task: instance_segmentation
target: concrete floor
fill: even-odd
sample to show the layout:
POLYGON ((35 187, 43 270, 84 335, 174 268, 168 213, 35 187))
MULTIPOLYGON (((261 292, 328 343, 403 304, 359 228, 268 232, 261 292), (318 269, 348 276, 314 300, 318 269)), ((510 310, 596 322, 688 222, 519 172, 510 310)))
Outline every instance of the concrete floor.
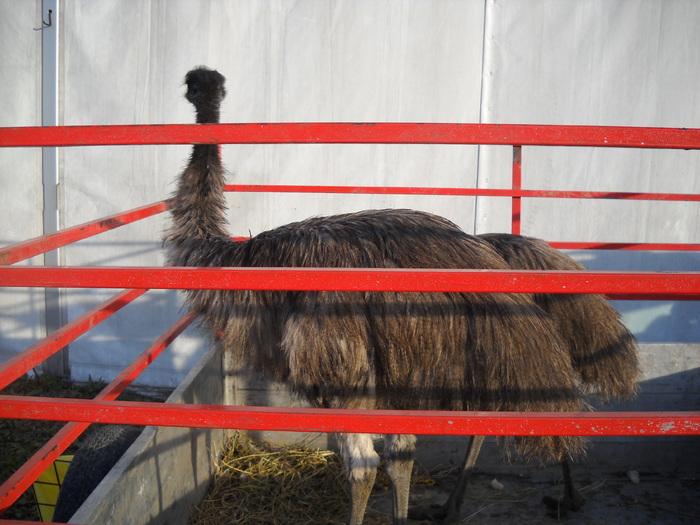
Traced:
MULTIPOLYGON (((479 473, 474 476, 462 509, 458 523, 486 525, 526 524, 531 525, 551 525, 558 523, 569 525, 638 525, 695 524, 700 523, 700 479, 687 476, 682 480, 650 473, 640 473, 640 481, 636 485, 623 473, 601 477, 593 477, 585 474, 578 477, 576 482, 587 501, 585 506, 579 511, 557 519, 548 516, 546 507, 541 503, 543 496, 559 497, 561 489, 558 484, 560 476, 558 469, 548 469, 526 476, 479 473), (500 491, 492 488, 491 482, 495 477, 503 487, 500 491)), ((419 484, 413 490, 411 500, 413 506, 424 507, 445 502, 451 487, 451 478, 436 480, 434 485, 419 484)), ((365 520, 368 524, 390 523, 391 511, 391 495, 390 488, 380 489, 372 500, 365 520)))

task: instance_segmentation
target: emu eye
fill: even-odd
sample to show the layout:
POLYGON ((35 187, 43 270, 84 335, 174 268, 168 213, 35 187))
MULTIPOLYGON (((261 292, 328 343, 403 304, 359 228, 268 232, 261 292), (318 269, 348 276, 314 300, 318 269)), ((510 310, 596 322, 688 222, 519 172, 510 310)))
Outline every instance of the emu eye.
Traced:
POLYGON ((194 81, 190 81, 189 83, 188 81, 188 93, 189 91, 192 95, 196 94, 200 91, 200 87, 199 83, 194 81))

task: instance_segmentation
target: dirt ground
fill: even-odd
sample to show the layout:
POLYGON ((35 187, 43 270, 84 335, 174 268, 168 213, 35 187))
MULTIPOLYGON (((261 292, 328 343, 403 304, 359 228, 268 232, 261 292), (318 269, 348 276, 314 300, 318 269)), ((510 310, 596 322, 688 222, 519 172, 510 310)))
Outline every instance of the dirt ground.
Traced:
MULTIPOLYGON (((522 524, 535 525, 552 525, 558 523, 569 525, 625 525, 700 524, 700 479, 685 476, 682 480, 651 473, 640 473, 638 484, 633 483, 626 473, 593 478, 584 474, 578 477, 577 485, 586 499, 584 507, 579 511, 557 519, 547 515, 547 508, 541 503, 544 496, 560 497, 559 469, 547 469, 530 476, 475 474, 467 494, 458 523, 486 525, 522 524), (491 487, 494 478, 503 486, 501 490, 491 487)), ((436 480, 435 485, 417 485, 412 491, 411 506, 422 507, 444 503, 451 489, 450 478, 436 480)), ((391 493, 388 487, 380 491, 372 500, 367 515, 366 523, 390 523, 391 511, 391 493)))

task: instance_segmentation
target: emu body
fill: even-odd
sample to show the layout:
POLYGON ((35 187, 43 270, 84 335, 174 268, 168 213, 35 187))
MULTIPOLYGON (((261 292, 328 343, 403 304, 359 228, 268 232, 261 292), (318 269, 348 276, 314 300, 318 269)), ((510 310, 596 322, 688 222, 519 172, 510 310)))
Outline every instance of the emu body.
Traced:
MULTIPOLYGON (((547 411, 578 411, 585 406, 578 387, 579 375, 552 319, 529 294, 346 292, 306 292, 203 290, 187 292, 188 307, 201 316, 202 325, 223 350, 233 352, 238 361, 287 383, 291 390, 317 407, 417 409, 547 411)), ((173 225, 164 238, 170 266, 252 267, 339 267, 509 269, 509 264, 488 241, 467 234, 442 217, 410 210, 375 210, 306 220, 267 231, 244 242, 232 242, 227 231, 223 193, 224 173, 217 145, 194 145, 188 165, 182 173, 172 203, 173 225)), ((351 493, 349 524, 361 524, 379 461, 369 435, 342 434, 337 436, 351 493)), ((394 524, 406 523, 410 477, 415 449, 415 436, 386 435, 385 464, 394 489, 394 524)), ((225 95, 223 75, 200 67, 186 74, 187 98, 195 106, 198 122, 218 122, 220 104, 225 95)), ((581 437, 515 437, 514 444, 528 455, 546 461, 561 461, 582 451, 581 437)))

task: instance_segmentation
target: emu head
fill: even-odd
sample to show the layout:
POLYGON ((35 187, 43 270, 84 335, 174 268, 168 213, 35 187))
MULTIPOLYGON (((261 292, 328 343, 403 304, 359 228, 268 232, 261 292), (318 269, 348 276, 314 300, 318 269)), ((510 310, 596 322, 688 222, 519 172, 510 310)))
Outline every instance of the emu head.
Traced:
POLYGON ((225 85, 225 77, 215 70, 210 69, 204 66, 200 66, 188 72, 185 78, 185 83, 187 86, 186 99, 196 107, 197 123, 218 122, 220 105, 226 94, 225 85))

